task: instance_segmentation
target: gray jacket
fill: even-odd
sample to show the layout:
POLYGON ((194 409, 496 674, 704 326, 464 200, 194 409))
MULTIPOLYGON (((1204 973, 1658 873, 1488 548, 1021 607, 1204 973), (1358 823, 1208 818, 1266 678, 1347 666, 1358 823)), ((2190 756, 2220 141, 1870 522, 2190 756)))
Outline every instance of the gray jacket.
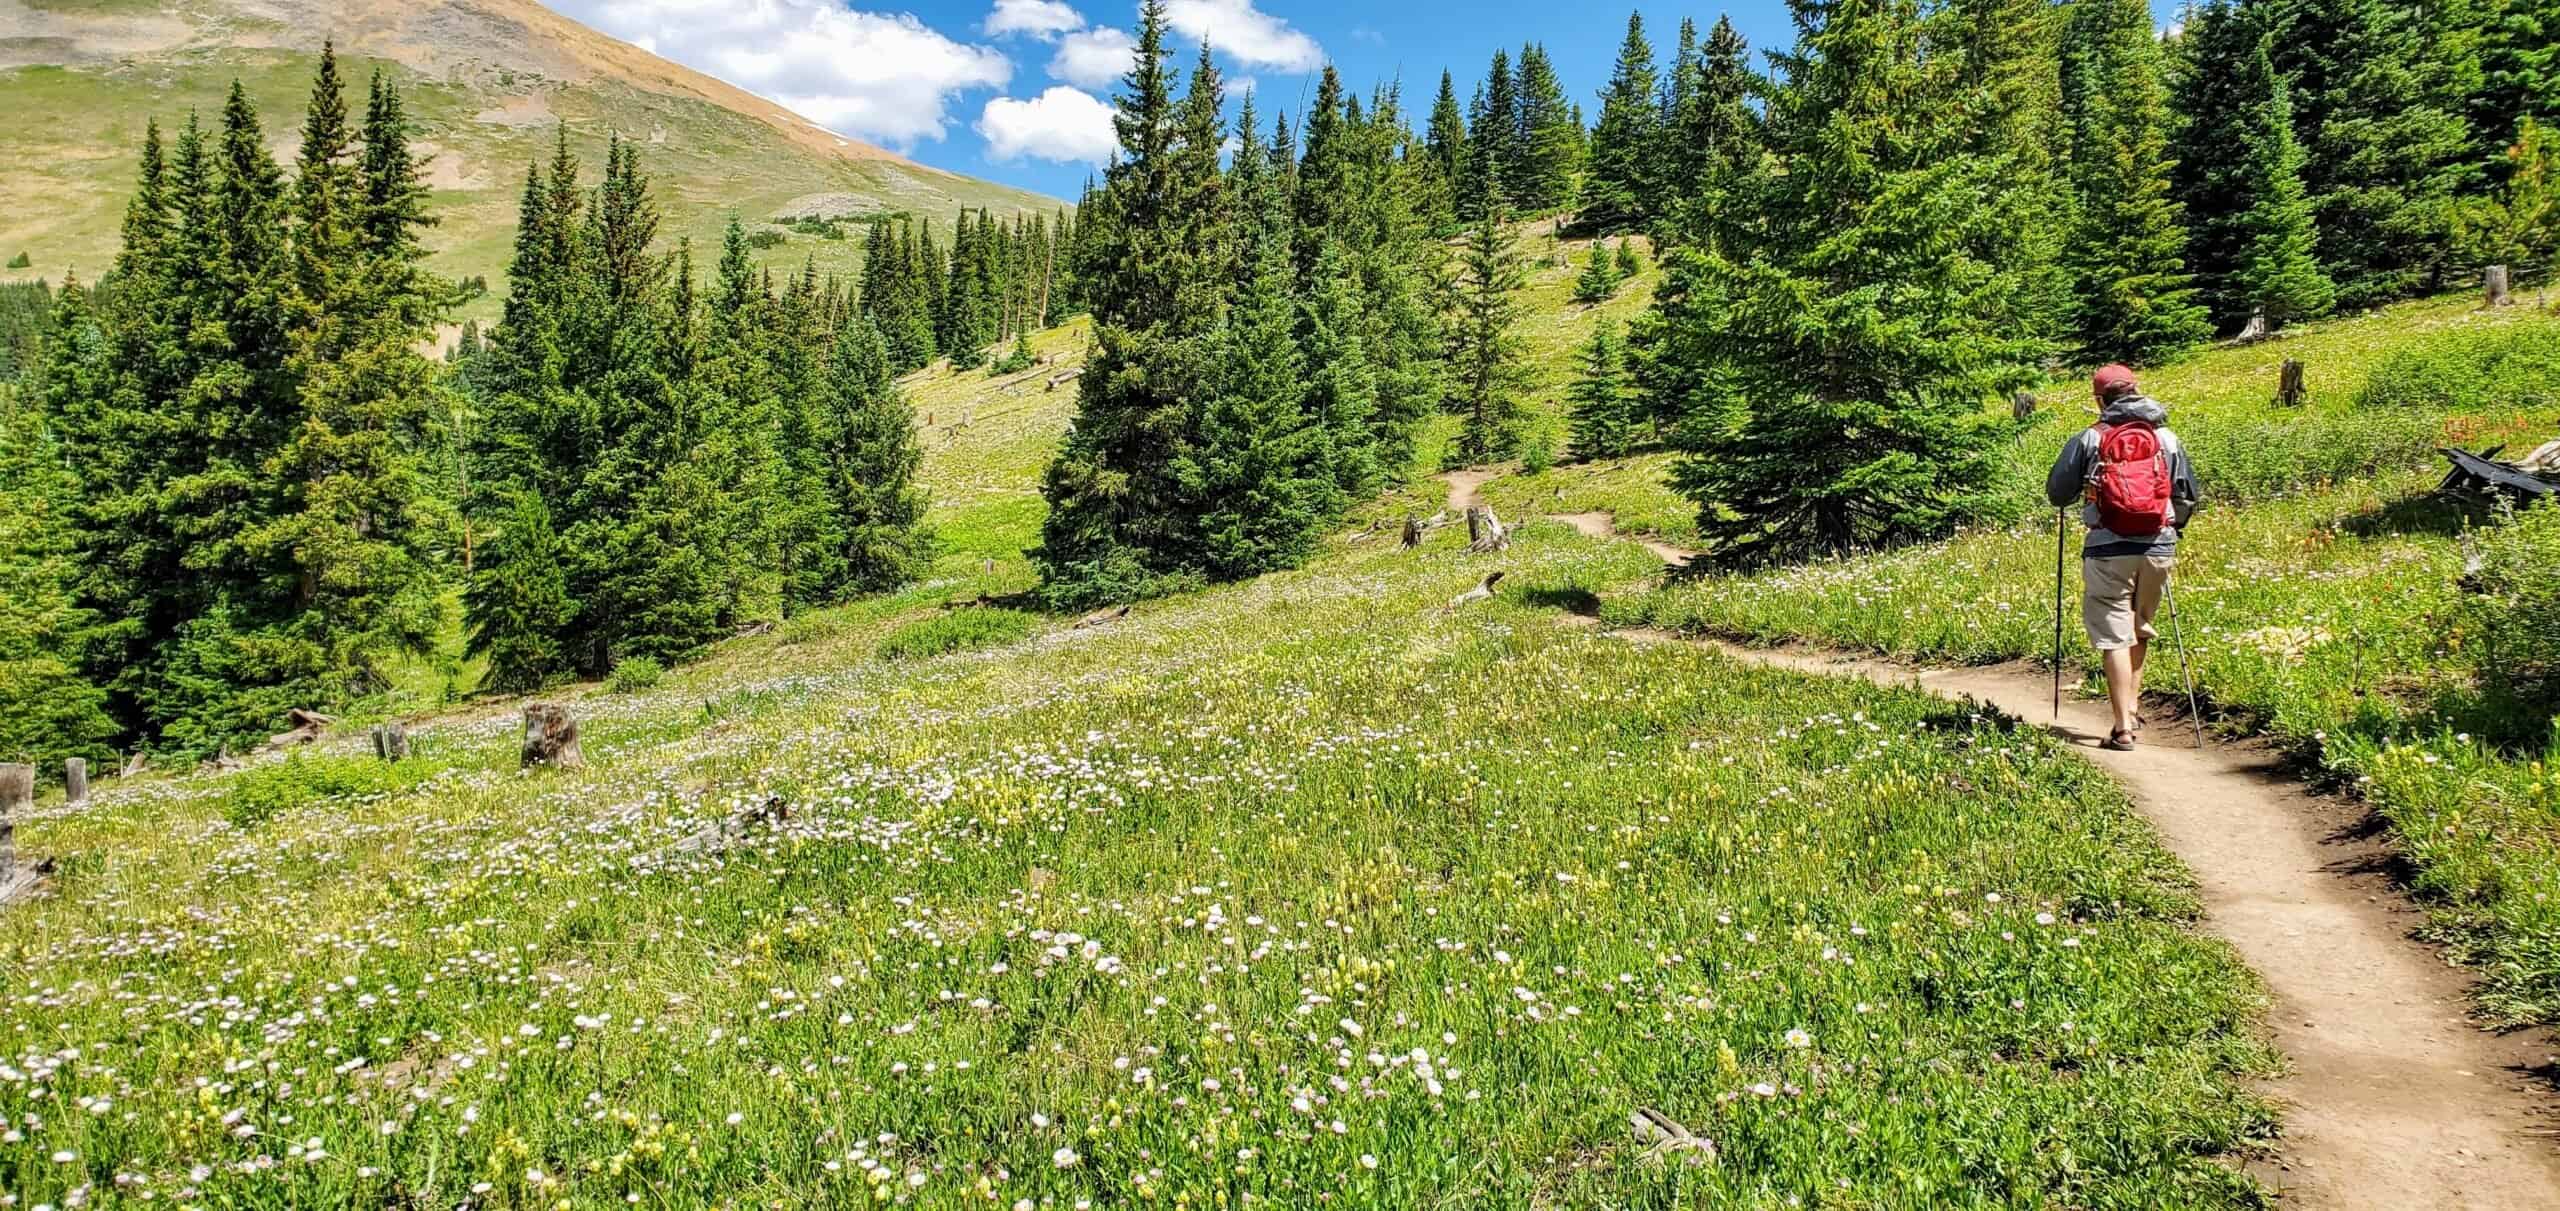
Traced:
POLYGON ((2088 531, 2084 544, 2084 558, 2130 555, 2172 555, 2180 535, 2198 505, 2200 494, 2187 453, 2178 437, 2166 426, 2167 412, 2160 404, 2139 394, 2116 399, 2107 405, 2098 422, 2101 426, 2139 419, 2154 423, 2172 478, 2172 526, 2155 536, 2130 537, 2116 534, 2102 527, 2096 505, 2084 500, 2087 487, 2097 471, 2099 435, 2096 425, 2081 432, 2065 445, 2048 475, 2047 497, 2057 510, 2080 502, 2082 521, 2088 531))

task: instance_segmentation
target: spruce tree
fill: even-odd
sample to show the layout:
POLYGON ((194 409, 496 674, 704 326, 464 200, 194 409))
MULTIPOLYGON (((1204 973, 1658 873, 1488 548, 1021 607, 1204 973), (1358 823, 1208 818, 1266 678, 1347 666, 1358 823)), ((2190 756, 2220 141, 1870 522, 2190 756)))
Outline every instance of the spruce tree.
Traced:
POLYGON ((1469 114, 1469 147, 1473 158, 1459 198, 1460 213, 1471 226, 1484 217, 1478 209, 1487 184, 1504 208, 1512 207, 1519 187, 1515 179, 1525 155, 1519 126, 1520 96, 1507 49, 1494 52, 1478 101, 1469 114))
POLYGON ((2273 329, 2327 314, 2335 302, 2334 288, 2317 257, 2317 235, 2312 202, 2302 176, 2307 156, 2295 136, 2290 84, 2276 72, 2264 42, 2253 60, 2252 76, 2265 88, 2248 130, 2248 200, 2241 227, 2248 237, 2232 276, 2233 292, 2273 329))
POLYGON ((1683 125, 1664 132, 1665 149, 1655 157, 1660 175, 1655 188, 1670 221, 1657 226, 1673 241, 1704 245, 1747 239, 1759 207, 1747 192, 1765 146, 1760 120, 1751 103, 1757 84, 1748 62, 1748 44, 1727 19, 1720 18, 1688 72, 1690 81, 1678 103, 1683 125))
POLYGON ((1519 308, 1514 295, 1525 279, 1513 249, 1513 238, 1500 219, 1501 206, 1491 198, 1481 198, 1478 204, 1484 216, 1472 228, 1459 260, 1460 272, 1454 288, 1449 356, 1453 392, 1451 407, 1463 418, 1455 453, 1469 464, 1512 458, 1520 449, 1523 416, 1518 395, 1524 380, 1518 338, 1512 329, 1519 308))
POLYGON ((1371 325, 1353 255, 1340 241, 1328 240, 1307 283, 1296 321, 1303 347, 1301 407, 1313 431, 1312 456, 1329 464, 1327 492, 1314 498, 1330 513, 1347 502, 1367 496, 1401 472, 1408 444, 1394 428, 1400 418, 1391 411, 1382 417, 1379 385, 1371 349, 1371 325))
POLYGON ((2488 0, 2486 27, 2478 45, 2484 83, 2471 107, 2471 122, 2481 134, 2498 140, 2513 132, 2521 119, 2531 117, 2544 127, 2560 126, 2560 0, 2488 0))
POLYGON ((484 683, 491 690, 514 693, 533 691, 575 669, 565 640, 578 615, 578 604, 569 597, 567 567, 570 558, 540 493, 520 488, 511 494, 511 508, 469 579, 465 600, 465 619, 472 650, 489 661, 484 683))
POLYGON ((1426 195, 1417 201, 1417 209, 1427 230, 1437 235, 1458 229, 1457 198, 1464 179, 1469 155, 1465 112, 1456 95, 1451 74, 1444 69, 1426 129, 1420 184, 1426 195))
POLYGON ((1652 48, 1646 38, 1640 13, 1632 12, 1609 82, 1602 94, 1602 109, 1590 141, 1589 174, 1582 191, 1582 222, 1600 231, 1619 230, 1642 224, 1655 217, 1656 180, 1649 160, 1660 147, 1658 85, 1652 48))
POLYGON ((1120 153, 1106 173, 1103 228, 1083 273, 1096 326, 1094 354, 1078 385, 1077 417, 1044 477, 1043 493, 1050 506, 1037 555, 1048 600, 1065 608, 1150 595, 1196 575, 1199 565, 1195 504, 1176 472, 1192 455, 1195 386, 1207 379, 1203 339, 1218 323, 1219 260, 1206 254, 1216 243, 1215 185, 1216 148, 1184 148, 1185 129, 1216 108, 1207 98, 1177 106, 1166 61, 1163 0, 1148 0, 1114 120, 1120 153))
MULTIPOLYGON (((0 760, 35 763, 40 770, 57 769, 65 757, 107 760, 119 728, 107 710, 107 693, 84 672, 84 647, 98 617, 80 604, 77 591, 79 483, 64 460, 61 439, 46 412, 46 396, 0 388, 0 760)), ((43 360, 67 378, 46 383, 49 392, 95 398, 113 374, 111 343, 89 307, 87 294, 75 279, 67 281, 49 324, 43 360)))
POLYGON ((839 543, 828 563, 842 577, 831 586, 834 597, 894 590, 921 578, 931 567, 935 541, 924 520, 927 501, 914 479, 923 462, 913 414, 891 375, 886 344, 876 325, 856 320, 837 332, 822 390, 823 419, 817 428, 825 446, 823 495, 835 505, 826 531, 839 543))
POLYGON ((1615 322, 1604 318, 1595 325, 1592 337, 1583 349, 1579 372, 1568 393, 1573 455, 1584 461, 1623 457, 1632 449, 1635 434, 1634 409, 1623 374, 1623 355, 1615 322))
POLYGON ((2255 19, 2226 0, 2215 0, 2189 11, 2168 57, 2174 119, 2171 141, 2173 199, 2180 207, 2188 223, 2188 267, 2217 329, 2236 330, 2250 317, 2251 307, 2235 278, 2249 240, 2245 222, 2252 190, 2249 166, 2249 129, 2265 99, 2263 83, 2253 89, 2250 76, 2259 41, 2255 19))
POLYGON ((1513 205, 1526 212, 1540 215, 1570 206, 1582 160, 1582 131, 1578 117, 1564 95, 1544 47, 1534 43, 1524 47, 1518 64, 1519 115, 1512 174, 1505 179, 1513 205))
POLYGON ((2560 134, 2529 116, 2521 121, 2516 141, 2502 154, 2505 182, 2492 196, 2467 200, 2456 218, 2455 228, 2458 245, 2479 263, 2511 266, 2519 275, 2539 278, 2546 286, 2560 278, 2560 134))
POLYGON ((1595 305, 1605 301, 1614 295, 1621 281, 1617 265, 1602 242, 1595 240, 1591 246, 1586 267, 1576 280, 1573 296, 1575 302, 1587 305, 1595 305))
POLYGON ((1778 62, 1767 118, 1773 161, 1751 188, 1767 200, 1766 216, 1748 245, 1684 249, 1670 277, 1642 368, 1648 390, 1673 390, 1685 459, 1675 467, 1675 484, 1701 506, 1700 522, 1720 559, 1742 562, 1934 537, 1998 507, 1993 487, 2000 436, 1982 408, 1988 394, 2033 372, 2043 344, 2016 323, 2025 278, 2018 268, 1983 256, 2017 208, 2010 156, 1985 151, 1956 98, 1980 94, 1937 68, 1915 0, 1793 0, 1799 40, 1778 62))
POLYGON ((2144 0, 2086 0, 2072 8, 2065 46, 2066 96, 2072 120, 2069 170, 2075 223, 2068 259, 2074 282, 2074 339, 2084 356, 2093 362, 2163 360, 2211 336, 2211 323, 2185 272, 2183 215, 2170 195, 2166 101, 2158 45, 2144 0))

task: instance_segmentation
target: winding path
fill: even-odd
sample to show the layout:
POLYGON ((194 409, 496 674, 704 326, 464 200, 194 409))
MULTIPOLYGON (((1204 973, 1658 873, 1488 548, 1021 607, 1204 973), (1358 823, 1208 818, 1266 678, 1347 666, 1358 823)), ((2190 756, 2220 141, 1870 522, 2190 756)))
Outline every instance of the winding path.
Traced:
MULTIPOLYGON (((2068 701, 2055 719, 2048 672, 2027 665, 1931 670, 1804 650, 1759 651, 1653 631, 1617 631, 1630 642, 1697 644, 1752 663, 1918 688, 1979 701, 2054 732, 2109 772, 2199 881, 2209 931, 2229 942, 2270 989, 2268 1029, 2292 1068, 2268 1088, 2288 1109, 2275 1163, 2252 1168, 2291 1205, 2324 1208, 2560 1209, 2560 1123, 2549 1082, 2560 1077, 2560 1056, 2539 1032, 2487 1034, 2470 1023, 2465 977, 2409 935, 2418 918, 2388 876, 2393 854, 2359 807, 2310 795, 2262 746, 2166 743, 2123 754, 2100 749, 2107 725, 2103 704, 2068 701)), ((1481 502, 1482 471, 1449 476, 1452 511, 1481 502)), ((1552 517, 1592 536, 1617 536, 1604 513, 1552 517)), ((1648 541, 1643 544, 1670 563, 1683 563, 1695 553, 1648 541)))

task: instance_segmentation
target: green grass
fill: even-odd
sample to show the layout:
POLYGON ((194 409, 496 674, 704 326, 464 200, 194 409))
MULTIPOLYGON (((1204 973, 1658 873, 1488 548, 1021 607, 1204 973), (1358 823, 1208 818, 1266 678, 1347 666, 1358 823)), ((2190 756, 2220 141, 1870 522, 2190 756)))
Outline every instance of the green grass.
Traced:
POLYGON ((2270 1129, 2244 1081, 2269 1061, 2253 1039, 2254 985, 2223 947, 2197 938, 2184 879, 2106 780, 2051 742, 1916 695, 1752 670, 1696 650, 1640 647, 1554 625, 1548 602, 1642 574, 1642 553, 1532 525, 1502 600, 1455 615, 1437 607, 1489 565, 1443 531, 1418 555, 1371 543, 1332 549, 1314 569, 1150 606, 1116 626, 914 662, 862 658, 898 616, 851 622, 825 644, 743 641, 649 692, 582 699, 588 770, 521 778, 507 713, 421 724, 420 753, 443 771, 410 794, 312 803, 238 833, 218 806, 241 775, 110 785, 91 809, 28 821, 24 848, 78 857, 58 896, 0 919, 0 939, 23 988, 0 1012, 30 1052, 0 1078, 0 1110, 27 1126, 0 1150, 11 1189, 32 1204, 130 1172, 165 1194, 240 1205, 418 1202, 605 1205, 636 1191, 667 1205, 855 1200, 880 1185, 920 1206, 1102 1201, 1671 1206, 1825 1201, 2134 1207, 2254 1204, 2258 1195, 2218 1158, 2270 1129), (1717 1142, 1713 1166, 1653 1168, 1625 1140, 1626 1113, 1652 1105, 1717 1142), (777 796, 789 820, 715 857, 669 849, 708 820, 777 796))
POLYGON ((910 660, 1014 643, 1030 636, 1038 626, 1039 617, 1022 611, 999 608, 980 608, 954 611, 908 623, 883 638, 875 649, 882 660, 910 660))
MULTIPOLYGON (((2441 471, 2429 448, 2442 441, 2477 445, 2553 429, 2554 409, 2504 395, 2439 396, 2448 406, 2351 407, 2376 369, 2411 366, 2413 355, 2443 346, 2477 350, 2560 337, 2560 320, 2528 316, 2483 317, 2441 302, 2323 326, 2292 347, 2309 365, 2334 367, 2309 417, 2270 408, 2253 385, 2282 352, 2216 351, 2152 378, 2197 459, 2212 502, 2188 532, 2176 589, 2199 687, 2231 730, 2269 735, 2358 788, 2392 824, 2434 914, 2435 934, 2481 968, 2483 1008, 2501 1022, 2560 1021, 2560 782, 2560 737, 2548 720, 2491 702, 2476 684, 2480 639, 2460 587, 2463 527, 2484 521, 2431 497, 2441 471), (2219 490, 2236 467, 2266 467, 2240 494, 2219 490), (2291 464, 2280 432, 2316 447, 2306 466, 2291 464)), ((1807 641, 1920 661, 1975 663, 2047 658, 2052 639, 2054 536, 2049 512, 2039 519, 1929 545, 1752 573, 1702 576, 1606 605, 1606 617, 1765 644, 1807 641)), ((2095 663, 2075 620, 2067 623, 2065 661, 2083 670, 2095 663)), ((2040 461, 2065 427, 2048 422, 2024 439, 2040 461)), ((2172 688, 2175 666, 2155 663, 2152 689, 2172 688)), ((2076 558, 2065 591, 2076 611, 2076 558)))

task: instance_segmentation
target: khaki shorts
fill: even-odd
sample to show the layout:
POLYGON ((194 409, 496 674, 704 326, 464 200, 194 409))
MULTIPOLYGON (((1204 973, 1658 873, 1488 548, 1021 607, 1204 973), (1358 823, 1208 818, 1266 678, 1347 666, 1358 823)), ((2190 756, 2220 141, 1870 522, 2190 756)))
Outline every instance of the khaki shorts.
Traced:
POLYGON ((2100 557, 2084 557, 2083 622, 2093 647, 2101 652, 2126 649, 2157 637, 2152 624, 2175 559, 2161 554, 2100 557))

